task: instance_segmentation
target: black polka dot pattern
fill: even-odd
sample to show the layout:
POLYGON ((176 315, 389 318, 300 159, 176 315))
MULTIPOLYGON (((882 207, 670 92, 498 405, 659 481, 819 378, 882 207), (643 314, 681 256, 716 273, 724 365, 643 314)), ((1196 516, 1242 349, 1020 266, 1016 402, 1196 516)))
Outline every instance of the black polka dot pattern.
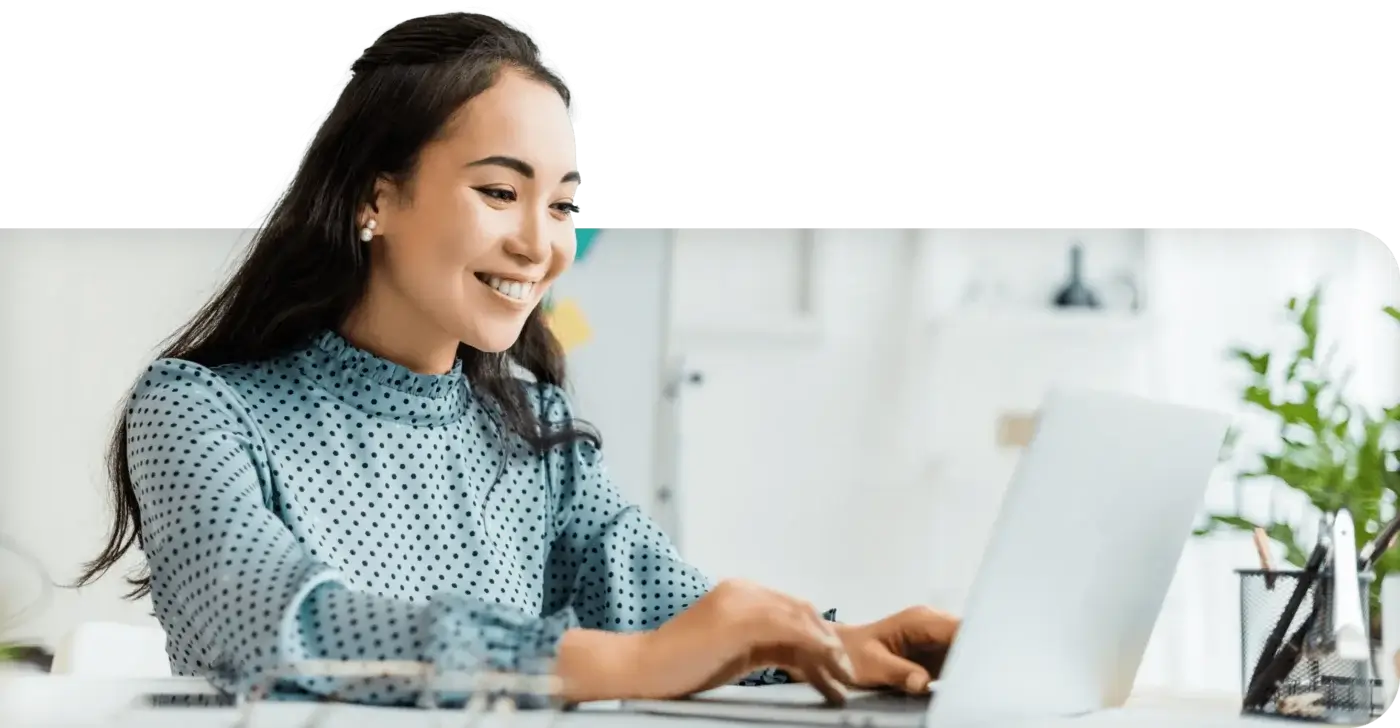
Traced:
MULTIPOLYGON (((611 487, 600 451, 583 441, 541 455, 502 431, 491 410, 477 400, 459 369, 444 375, 422 375, 359 350, 329 331, 301 350, 273 361, 208 368, 179 360, 159 360, 138 381, 128 412, 128 465, 137 490, 156 613, 168 636, 168 653, 176 674, 205 676, 224 690, 242 690, 290 661, 302 659, 423 660, 447 668, 545 669, 563 632, 574 625, 619 631, 654 628, 695 601, 711 587, 704 575, 682 561, 665 535, 611 487)), ((414 700, 416 686, 391 680, 350 681, 318 678, 298 680, 296 688, 362 702, 393 704, 414 700)), ((568 402, 558 387, 542 387, 534 399, 540 413, 557 423, 571 417, 568 402)))

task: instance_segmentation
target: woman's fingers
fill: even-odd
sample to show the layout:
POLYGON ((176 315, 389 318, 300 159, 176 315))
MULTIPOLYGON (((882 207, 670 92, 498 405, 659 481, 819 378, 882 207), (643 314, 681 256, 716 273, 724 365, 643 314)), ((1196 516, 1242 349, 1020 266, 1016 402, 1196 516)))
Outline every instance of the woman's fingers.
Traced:
POLYGON ((854 666, 834 625, 823 619, 814 606, 802 600, 746 582, 727 582, 713 590, 711 596, 718 598, 715 614, 721 617, 722 630, 739 638, 738 642, 722 649, 740 649, 746 669, 773 667, 784 669, 808 683, 832 704, 843 704, 846 698, 845 685, 854 684, 854 666))
POLYGON ((874 682, 884 686, 898 688, 909 694, 922 694, 927 692, 931 678, 929 672, 922 666, 914 662, 887 651, 874 651, 867 657, 874 682))
POLYGON ((797 601, 785 599, 778 603, 769 605, 759 628, 759 652, 768 658, 769 665, 789 670, 796 677, 808 683, 832 704, 842 704, 845 700, 845 686, 854 682, 852 663, 838 635, 824 623, 812 620, 810 606, 797 601))
POLYGON ((835 706, 841 706, 845 704, 847 697, 847 692, 842 681, 832 675, 828 670, 823 668, 820 664, 809 663, 804 666, 795 667, 793 671, 797 677, 804 680, 822 695, 828 704, 835 706))
POLYGON ((924 606, 917 606, 902 611, 891 618, 896 622, 898 630, 906 641, 927 646, 939 646, 946 647, 955 637, 961 621, 950 614, 924 606))
POLYGON ((955 639, 961 621, 947 613, 921 606, 907 609, 885 620, 886 630, 905 658, 921 666, 932 676, 936 676, 941 670, 951 644, 955 639))
POLYGON ((803 602, 798 605, 799 610, 810 620, 818 634, 822 644, 829 648, 831 657, 835 663, 829 669, 830 676, 847 685, 853 684, 855 679, 853 664, 840 637, 833 624, 822 618, 820 613, 811 604, 803 602))
POLYGON ((808 639, 797 642, 798 651, 796 668, 805 676, 807 682, 823 696, 830 705, 843 705, 847 699, 845 686, 854 683, 853 666, 842 642, 833 627, 822 618, 811 605, 803 602, 794 602, 791 606, 790 618, 795 626, 806 629, 809 633, 808 639))

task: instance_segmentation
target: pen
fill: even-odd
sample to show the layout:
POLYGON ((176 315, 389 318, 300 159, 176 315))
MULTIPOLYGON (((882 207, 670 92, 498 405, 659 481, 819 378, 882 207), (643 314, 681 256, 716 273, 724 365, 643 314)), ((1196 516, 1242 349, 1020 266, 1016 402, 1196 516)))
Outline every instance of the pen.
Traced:
MULTIPOLYGON (((1319 602, 1278 653, 1257 673, 1245 696, 1244 705, 1249 708, 1260 708, 1277 689, 1278 685, 1292 672, 1301 656, 1305 639, 1315 623, 1320 609, 1319 602)), ((1281 624, 1286 626, 1286 621, 1281 624)))
POLYGON ((1400 534, 1400 512, 1398 512, 1381 530, 1374 539, 1364 546, 1359 555, 1359 568, 1363 571, 1369 571, 1385 551, 1392 547, 1397 535, 1400 534))
POLYGON ((1267 533, 1262 527, 1255 527, 1253 533, 1255 546, 1260 559, 1261 567, 1264 572, 1266 587, 1270 592, 1274 589, 1275 579, 1269 549, 1267 533))
POLYGON ((1276 625, 1266 641, 1250 680, 1251 694, 1256 684, 1260 683, 1261 675, 1274 659, 1284 639, 1286 633, 1319 572, 1330 550, 1326 538, 1320 538, 1311 555, 1276 625))

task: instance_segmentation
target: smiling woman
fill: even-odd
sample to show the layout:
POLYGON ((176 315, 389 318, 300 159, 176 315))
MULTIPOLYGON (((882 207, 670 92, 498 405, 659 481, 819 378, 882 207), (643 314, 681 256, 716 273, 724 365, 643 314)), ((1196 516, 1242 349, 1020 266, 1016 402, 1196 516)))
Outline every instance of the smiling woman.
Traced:
MULTIPOLYGON (((422 370, 445 371, 451 367, 459 341, 486 353, 510 349, 541 298, 573 260, 575 242, 571 215, 578 210, 573 199, 579 183, 571 124, 562 84, 539 81, 552 75, 507 66, 500 69, 494 83, 451 114, 438 132, 419 152, 412 179, 380 177, 359 213, 359 225, 371 232, 371 273, 368 290, 358 310, 382 317, 391 310, 397 318, 435 329, 441 345, 433 351, 403 352, 421 359, 422 370), (374 246, 376 240, 394 243, 374 246)), ((348 332, 353 340, 371 343, 378 325, 352 313, 348 332)))
MULTIPOLYGON (((524 34, 490 17, 459 13, 412 19, 386 32, 353 64, 353 76, 312 142, 296 175, 232 279, 191 321, 136 383, 110 448, 116 511, 109 543, 78 581, 96 580, 135 545, 143 551, 150 573, 131 580, 138 593, 151 593, 176 674, 205 676, 225 690, 242 691, 295 662, 309 660, 411 661, 446 670, 556 671, 570 700, 682 696, 775 666, 839 701, 841 684, 926 686, 931 669, 895 654, 948 643, 956 621, 917 610, 862 628, 832 625, 800 600, 750 584, 711 581, 681 559, 666 537, 610 484, 597 435, 574 419, 564 390, 564 356, 542 319, 541 300, 574 260, 577 172, 567 89, 524 34)), ((368 702, 401 703, 415 700, 416 683, 307 677, 288 688, 368 702)))

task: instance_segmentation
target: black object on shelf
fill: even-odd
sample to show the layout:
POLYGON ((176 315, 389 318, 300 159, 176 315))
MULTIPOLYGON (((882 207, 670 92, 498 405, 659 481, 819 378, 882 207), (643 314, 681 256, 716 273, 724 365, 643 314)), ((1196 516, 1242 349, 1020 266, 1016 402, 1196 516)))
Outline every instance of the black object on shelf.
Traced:
POLYGON ((1102 306, 1096 293, 1088 287, 1083 278, 1082 262, 1083 256, 1083 247, 1077 244, 1070 249, 1070 266, 1069 279, 1063 287, 1058 291, 1053 300, 1055 308, 1089 308, 1096 309, 1102 306))

